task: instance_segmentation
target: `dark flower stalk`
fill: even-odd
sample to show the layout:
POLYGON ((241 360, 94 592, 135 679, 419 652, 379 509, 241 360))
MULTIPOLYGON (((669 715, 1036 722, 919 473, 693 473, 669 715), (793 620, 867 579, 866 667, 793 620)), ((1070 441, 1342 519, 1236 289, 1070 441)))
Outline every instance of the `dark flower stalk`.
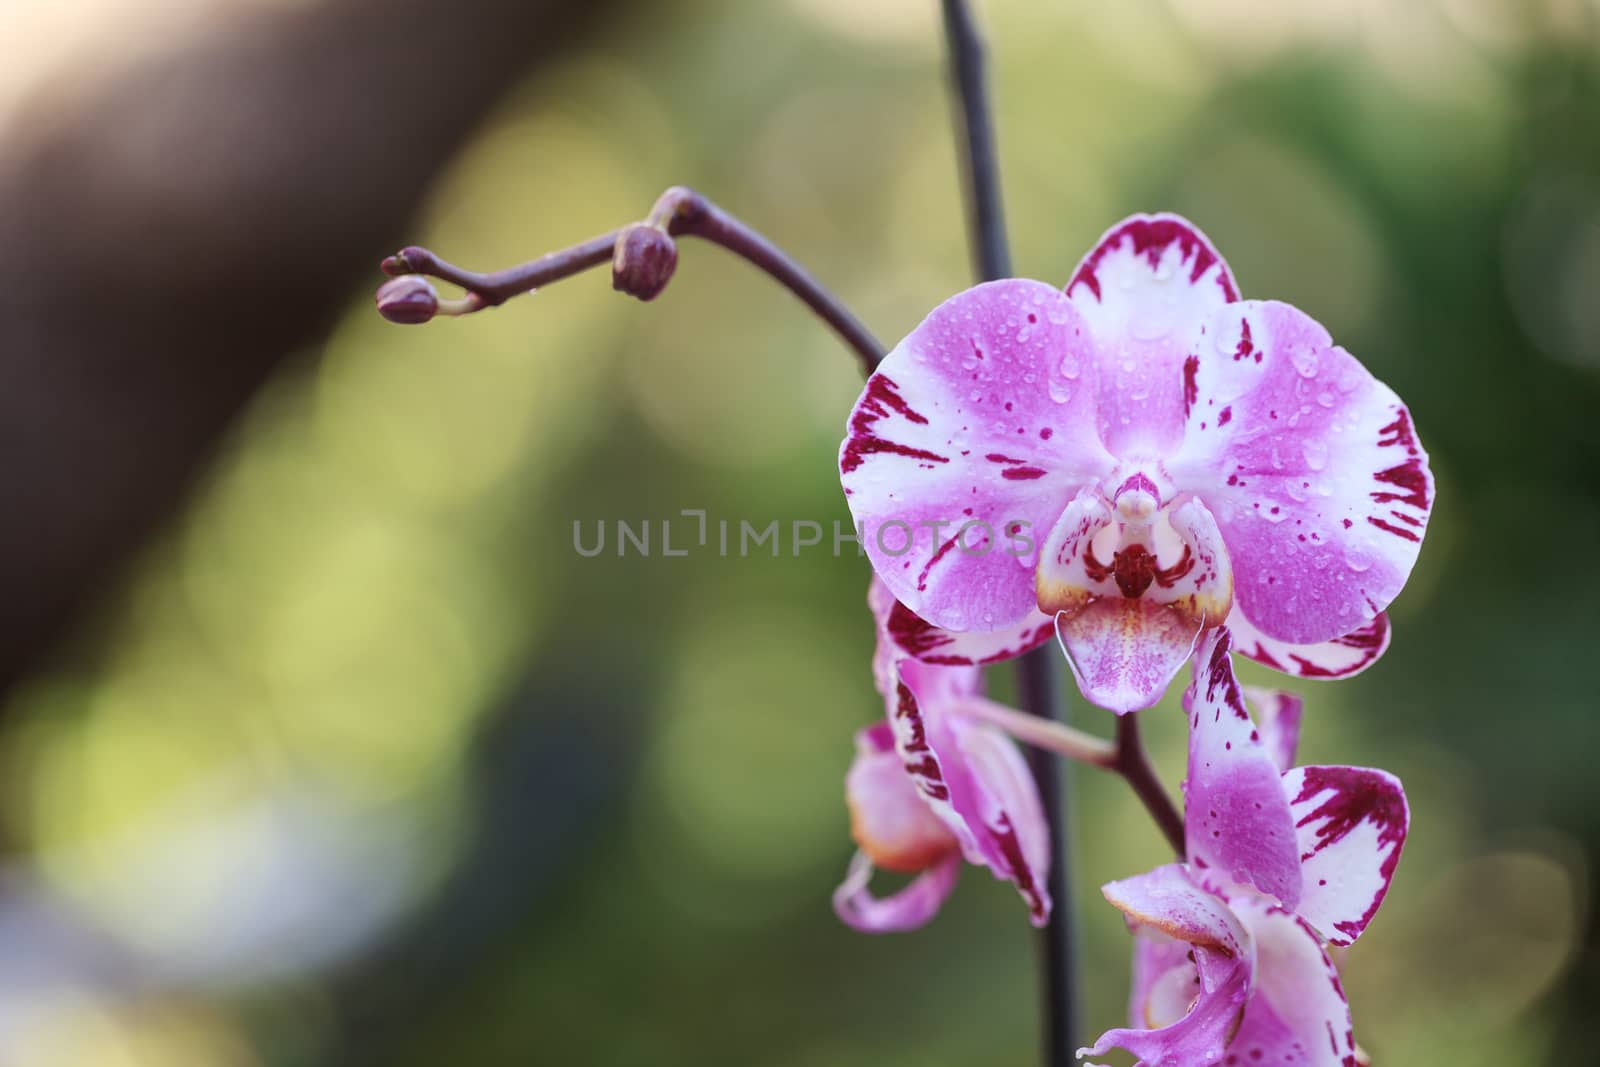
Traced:
MULTIPOLYGON (((979 282, 1010 276, 1011 266, 1000 191, 998 161, 986 73, 985 48, 965 0, 943 0, 943 19, 957 107, 973 257, 979 282)), ((1071 873, 1072 852, 1066 812, 1071 780, 1063 761, 1055 754, 1035 748, 1028 755, 1042 805, 1052 828, 1053 847, 1047 889, 1055 904, 1047 926, 1040 933, 1042 1051, 1045 1067, 1068 1067, 1076 1062, 1079 1007, 1071 873)), ((1046 720, 1066 721, 1066 707, 1059 694, 1059 656, 1054 649, 1044 645, 1018 660, 1017 682, 1020 704, 1025 711, 1046 720)))

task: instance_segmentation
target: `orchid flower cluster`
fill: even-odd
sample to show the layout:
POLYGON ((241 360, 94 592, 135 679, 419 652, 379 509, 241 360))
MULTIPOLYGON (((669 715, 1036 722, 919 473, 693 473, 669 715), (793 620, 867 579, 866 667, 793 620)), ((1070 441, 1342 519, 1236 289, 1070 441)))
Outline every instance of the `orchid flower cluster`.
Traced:
POLYGON ((907 930, 929 921, 952 890, 964 861, 1014 884, 1036 926, 1049 919, 1050 829, 1017 739, 1111 767, 1104 742, 1070 740, 984 698, 980 669, 1056 639, 1086 701, 1124 717, 1155 706, 1187 663, 1188 748, 1181 861, 1103 887, 1134 936, 1130 1026, 1105 1032, 1081 1057, 1123 1048, 1151 1067, 1214 1063, 1344 1065, 1362 1063, 1331 949, 1355 942, 1387 893, 1407 833, 1409 813, 1400 781, 1379 769, 1293 765, 1302 703, 1287 693, 1243 691, 1234 674, 1234 654, 1296 678, 1342 679, 1369 667, 1389 645, 1388 608, 1415 565, 1433 499, 1432 476, 1405 406, 1306 314, 1282 302, 1243 300, 1228 266, 1198 228, 1176 215, 1135 216, 1109 230, 1062 289, 1018 278, 978 285, 942 303, 878 365, 852 411, 838 461, 844 490, 875 573, 868 598, 878 628, 874 670, 885 719, 859 732, 845 787, 858 853, 833 901, 841 920, 864 932, 907 930), (869 886, 875 867, 913 875, 902 890, 880 899, 869 886))

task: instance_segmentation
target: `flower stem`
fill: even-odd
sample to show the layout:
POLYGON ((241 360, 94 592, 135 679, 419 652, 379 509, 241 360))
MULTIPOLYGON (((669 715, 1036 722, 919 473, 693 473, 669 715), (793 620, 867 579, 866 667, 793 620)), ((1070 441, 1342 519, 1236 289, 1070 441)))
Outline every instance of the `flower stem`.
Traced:
POLYGON ((1069 759, 1114 771, 1118 770, 1118 748, 1110 742, 1055 720, 1015 710, 983 697, 966 697, 951 706, 952 711, 996 726, 1019 741, 1069 759))
POLYGON ((1155 772, 1142 743, 1138 721, 1138 712, 1118 716, 1116 754, 1112 768, 1126 780, 1143 803, 1178 856, 1185 856, 1184 821, 1155 772))
MULTIPOLYGON (((868 374, 884 356, 883 346, 847 307, 782 250, 758 232, 692 189, 675 185, 660 196, 644 224, 671 236, 693 236, 723 247, 765 272, 809 307, 856 353, 868 374)), ((384 260, 381 268, 390 276, 427 275, 466 289, 465 299, 440 305, 441 314, 468 314, 503 303, 508 299, 612 261, 618 241, 628 228, 619 229, 517 266, 486 274, 459 268, 424 248, 411 246, 384 260)))
MULTIPOLYGON (((1007 277, 1011 271, 999 185, 998 164, 988 91, 984 46, 965 0, 942 0, 943 20, 959 119, 971 241, 976 274, 984 281, 1007 277)), ((1040 941, 1042 983, 1043 1061, 1046 1067, 1066 1067, 1076 1062, 1078 1007, 1070 868, 1072 855, 1065 805, 1071 781, 1058 756, 1035 748, 1029 752, 1029 762, 1051 829, 1053 847, 1047 887, 1054 904, 1040 941)), ((1043 646, 1022 657, 1017 668, 1020 701, 1027 714, 1054 725, 1066 714, 1058 693, 1059 659, 1054 650, 1043 646)))

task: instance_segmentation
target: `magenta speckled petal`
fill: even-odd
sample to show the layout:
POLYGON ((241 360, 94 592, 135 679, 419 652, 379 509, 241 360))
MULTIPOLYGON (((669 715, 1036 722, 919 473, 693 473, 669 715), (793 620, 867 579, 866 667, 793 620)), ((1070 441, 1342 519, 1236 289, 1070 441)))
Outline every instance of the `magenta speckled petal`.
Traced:
POLYGON ((1298 913, 1335 946, 1354 943, 1370 922, 1386 894, 1406 839, 1410 813, 1400 780, 1384 771, 1349 767, 1310 766, 1297 768, 1282 776, 1296 822, 1305 886, 1298 913))
POLYGON ((1079 487, 1097 481, 1113 465, 1095 430, 1095 357, 1079 314, 1059 291, 1041 282, 1014 279, 985 284, 958 294, 937 308, 885 358, 853 409, 840 455, 841 480, 873 566, 899 600, 933 625, 952 630, 998 630, 1020 622, 1035 609, 1033 562, 1037 544, 1079 487))
POLYGON ((1229 615, 1227 624, 1234 637, 1236 652, 1265 666, 1298 677, 1316 679, 1334 679, 1350 677, 1367 669, 1387 651, 1390 642, 1391 630, 1387 614, 1381 612, 1374 618, 1349 633, 1325 642, 1308 645, 1291 644, 1268 637, 1255 628, 1237 607, 1229 615))
POLYGON ((1083 697, 1091 703, 1121 715, 1151 707, 1159 701, 1170 682, 1189 657, 1202 626, 1176 610, 1139 599, 1109 597, 1096 601, 1074 616, 1063 613, 1057 617, 1057 633, 1083 697))
POLYGON ((1181 864, 1168 864, 1142 874, 1109 883, 1102 887, 1102 894, 1133 923, 1155 930, 1184 943, 1215 948, 1232 955, 1238 955, 1245 950, 1243 929, 1220 898, 1196 884, 1181 864))
POLYGON ((919 928, 932 919, 953 889, 958 879, 961 863, 960 853, 953 851, 887 898, 875 898, 868 888, 874 869, 869 858, 860 852, 856 854, 843 881, 833 894, 833 909, 841 920, 858 931, 866 933, 900 932, 919 928))
POLYGON ((1296 1067, 1347 1067, 1354 1062, 1355 1047, 1349 1009, 1337 972, 1310 926, 1294 915, 1259 898, 1243 897, 1230 901, 1233 911, 1248 929, 1255 949, 1255 969, 1253 989, 1238 1029, 1226 1047, 1239 1064, 1292 1064, 1296 1067))
POLYGON ((1201 328, 1225 305, 1237 299, 1237 289, 1224 261, 1202 232, 1187 220, 1172 214, 1134 215, 1111 228, 1077 267, 1065 291, 1092 335, 1100 367, 1098 417, 1100 437, 1116 456, 1168 454, 1182 438, 1186 410, 1183 368, 1201 328))
POLYGON ((1294 825, 1277 766, 1249 716, 1233 672, 1228 631, 1219 628, 1203 637, 1194 657, 1194 681, 1185 697, 1190 716, 1188 777, 1184 787, 1186 848, 1189 862, 1214 877, 1254 887, 1277 898, 1286 907, 1294 908, 1300 901, 1302 878, 1294 825))
POLYGON ((1289 304, 1245 300, 1217 312, 1184 372, 1190 407, 1182 446, 1166 463, 1175 485, 1201 495, 1220 525, 1237 578, 1237 605, 1254 627, 1269 638, 1294 644, 1319 644, 1349 633, 1371 620, 1398 595, 1416 560, 1433 500, 1433 480, 1407 411, 1393 392, 1332 341, 1323 326, 1289 304))

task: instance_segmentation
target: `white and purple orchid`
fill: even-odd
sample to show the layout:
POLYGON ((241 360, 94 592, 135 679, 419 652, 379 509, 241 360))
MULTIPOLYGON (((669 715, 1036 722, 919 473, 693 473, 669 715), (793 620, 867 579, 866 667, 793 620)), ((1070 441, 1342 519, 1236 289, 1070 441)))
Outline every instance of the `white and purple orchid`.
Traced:
POLYGON ((1244 656, 1301 677, 1342 677, 1361 671, 1385 651, 1390 631, 1384 612, 1415 564, 1433 500, 1432 476, 1406 407, 1308 316, 1286 303, 1241 300, 1229 268, 1200 230, 1176 215, 1140 215, 1114 226, 1082 261, 1065 290, 1019 278, 978 285, 941 304, 883 360, 853 409, 839 459, 842 482, 873 567, 911 616, 894 630, 906 652, 948 664, 987 661, 1021 653, 1057 634, 1086 699, 1121 714, 1155 704, 1204 631, 1226 623, 1244 656))
POLYGON ((859 849, 833 899, 836 912, 845 923, 866 933, 909 930, 929 922, 954 887, 963 859, 1012 882, 1027 905, 1031 922, 1040 927, 1047 921, 1052 903, 1044 883, 1051 852, 1050 832, 1034 782, 1015 742, 1001 730, 965 712, 983 700, 981 670, 976 666, 942 666, 920 662, 902 653, 889 634, 898 606, 886 586, 874 579, 868 597, 878 629, 873 676, 885 704, 886 719, 858 732, 856 756, 845 781, 853 835, 859 849), (868 885, 876 867, 915 876, 902 890, 886 898, 873 897, 868 885))
POLYGON ((1381 771, 1347 767, 1290 767, 1298 728, 1298 703, 1272 698, 1261 705, 1262 726, 1253 723, 1232 670, 1228 632, 1209 633, 1194 657, 1194 681, 1186 696, 1191 723, 1186 805, 1186 861, 1104 886, 1105 897, 1125 914, 1135 938, 1130 1028, 1110 1030, 1082 1055, 1101 1055, 1116 1046, 1135 1054, 1146 1067, 1177 1067, 1196 1063, 1354 1066, 1358 1056, 1342 986, 1324 945, 1348 946, 1365 930, 1384 898, 1402 850, 1410 817, 1399 780, 1381 771))

